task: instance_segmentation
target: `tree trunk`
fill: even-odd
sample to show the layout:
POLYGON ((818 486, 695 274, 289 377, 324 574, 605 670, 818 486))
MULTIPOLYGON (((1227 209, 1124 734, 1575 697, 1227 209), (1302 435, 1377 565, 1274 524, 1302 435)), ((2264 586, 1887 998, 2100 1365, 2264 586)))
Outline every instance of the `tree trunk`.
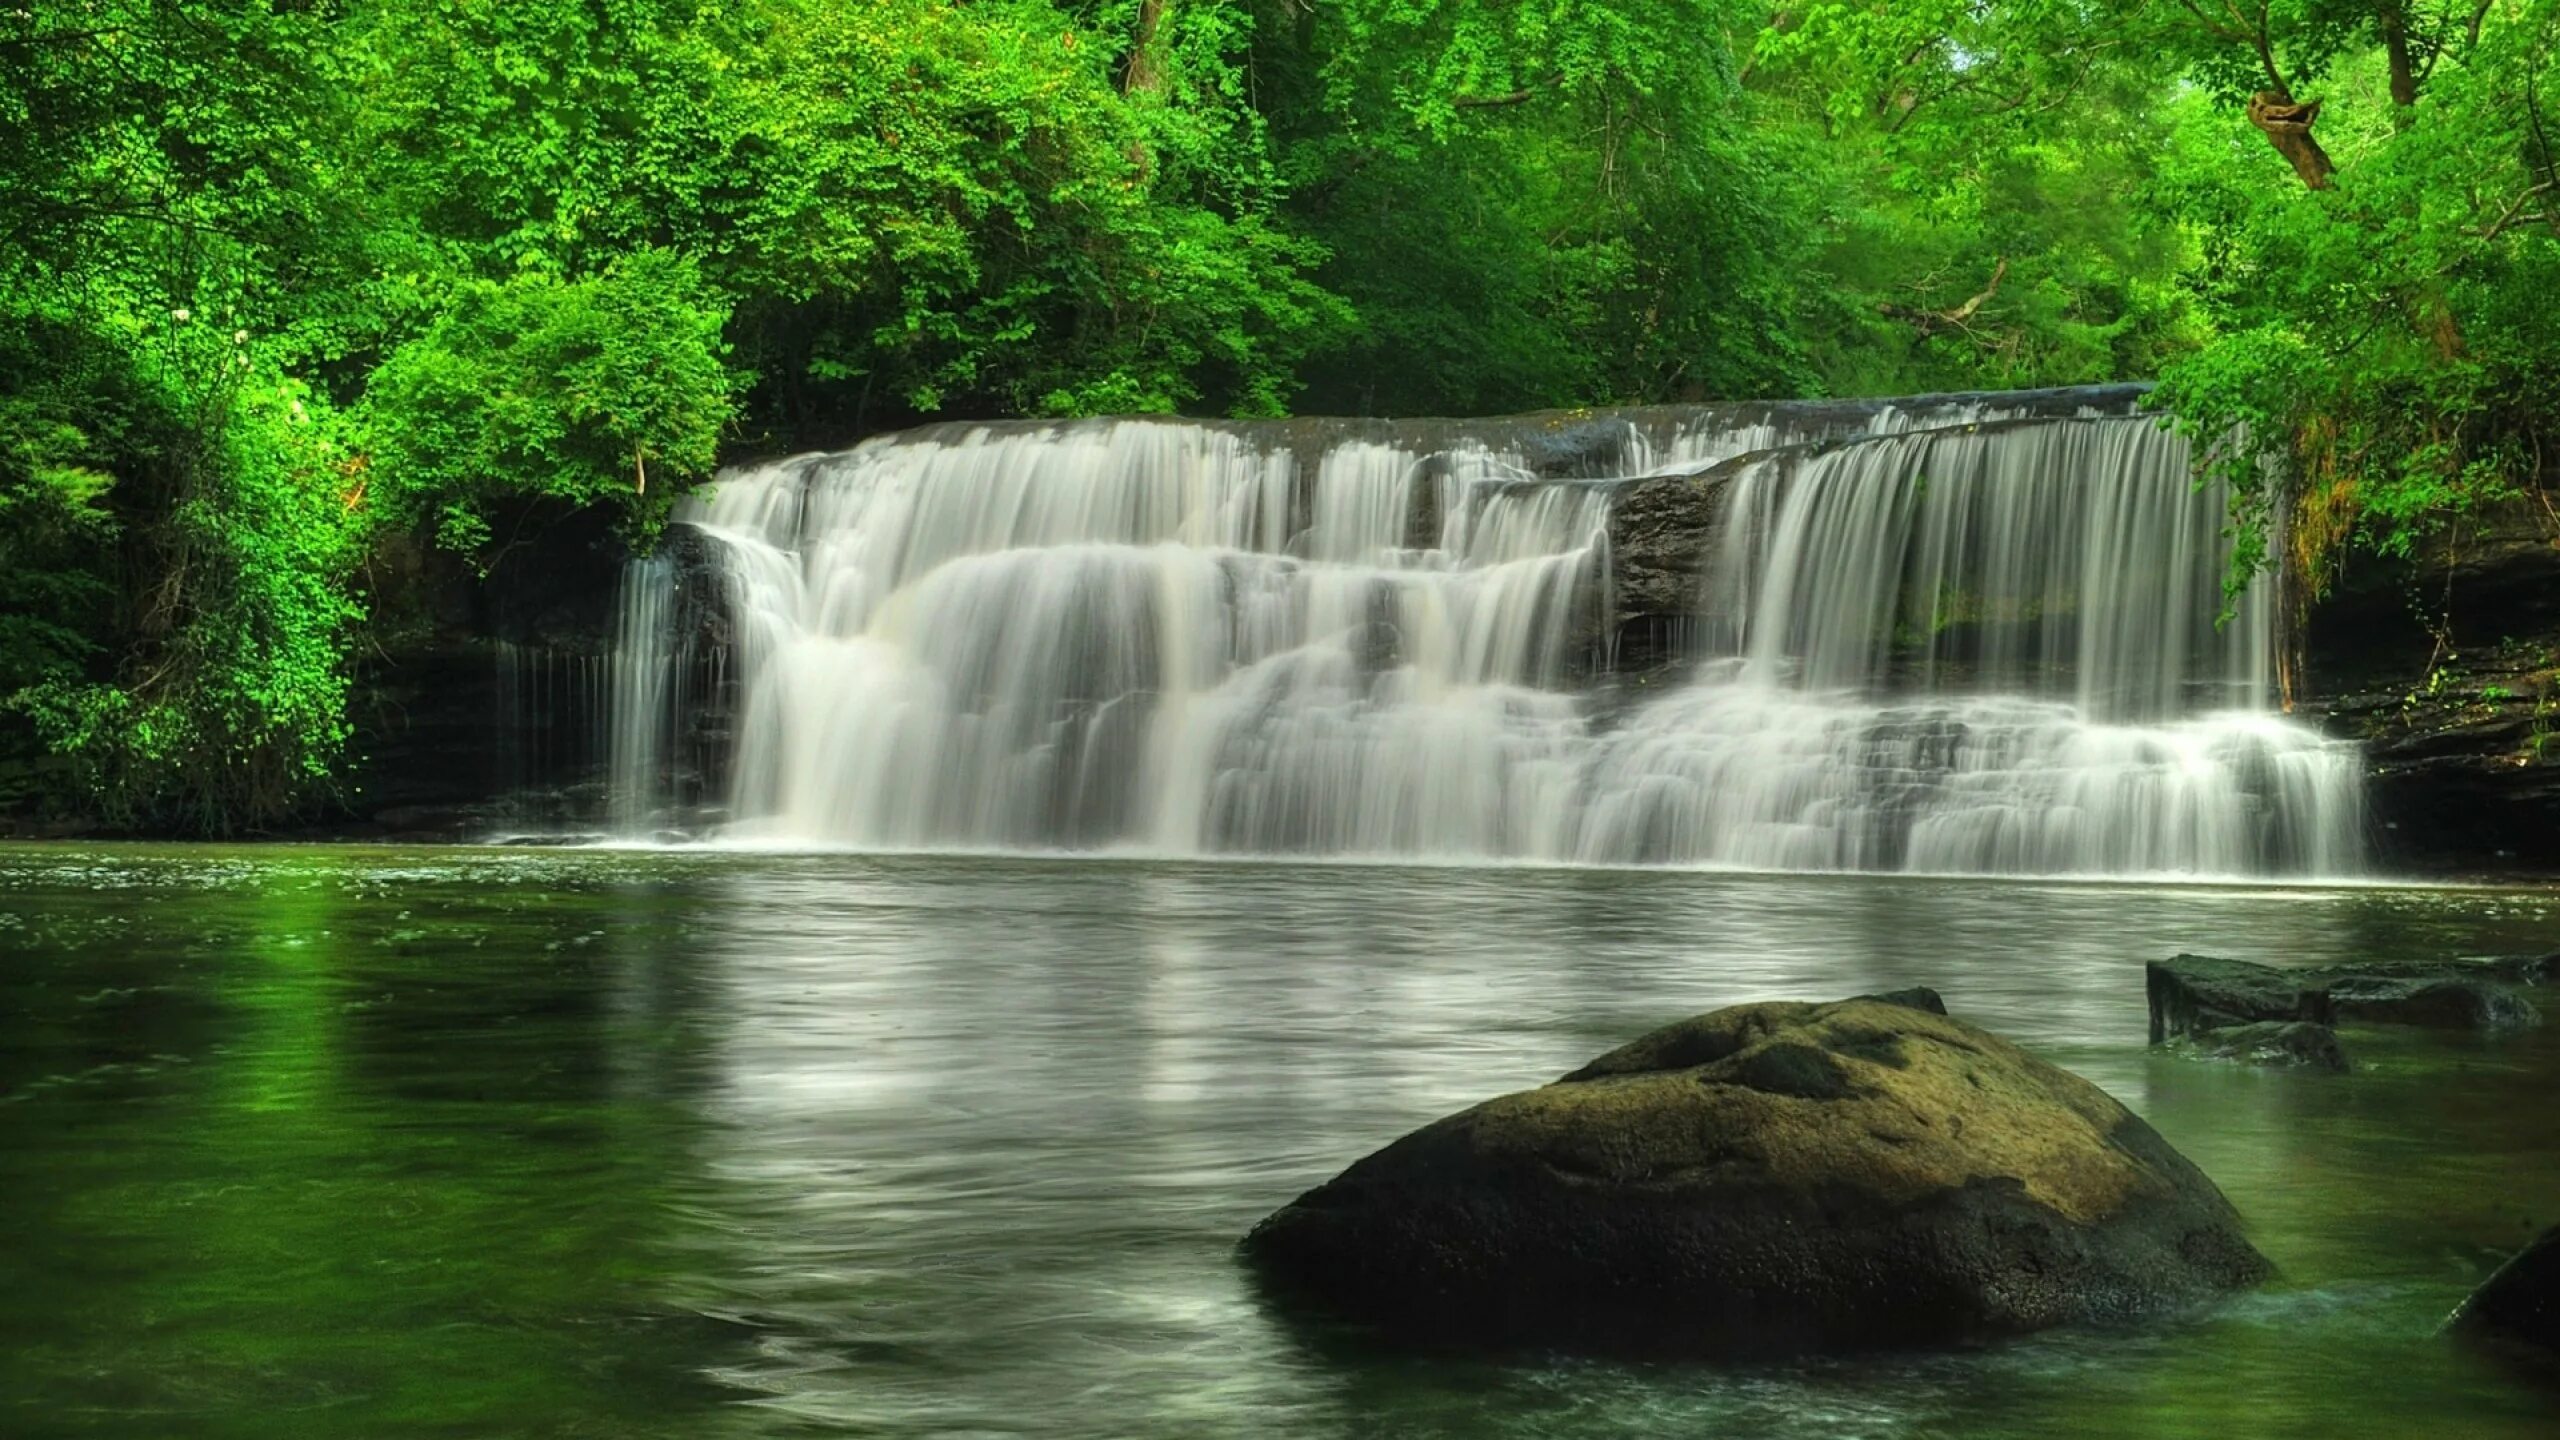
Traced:
POLYGON ((1164 88, 1165 78, 1158 61, 1158 38, 1168 0, 1141 0, 1131 54, 1124 72, 1123 94, 1160 93, 1164 88))
MULTIPOLYGON (((1131 51, 1123 73, 1123 96, 1147 95, 1161 98, 1166 87, 1166 75, 1160 63, 1160 33, 1168 0, 1141 0, 1131 51)), ((1143 180, 1153 180, 1154 162, 1151 148, 1141 140, 1129 146, 1128 158, 1143 180)))
POLYGON ((2311 131, 2321 107, 2321 101, 2297 102, 2287 93, 2269 90, 2252 95, 2247 107, 2248 119, 2290 163, 2306 187, 2316 190, 2329 188, 2335 165, 2311 131))
POLYGON ((2395 110, 2393 118, 2395 129, 2405 129, 2411 118, 2409 113, 2417 101, 2419 84, 2411 49, 2407 14, 2404 4, 2385 5, 2380 14, 2380 27, 2388 58, 2389 84, 2395 110))

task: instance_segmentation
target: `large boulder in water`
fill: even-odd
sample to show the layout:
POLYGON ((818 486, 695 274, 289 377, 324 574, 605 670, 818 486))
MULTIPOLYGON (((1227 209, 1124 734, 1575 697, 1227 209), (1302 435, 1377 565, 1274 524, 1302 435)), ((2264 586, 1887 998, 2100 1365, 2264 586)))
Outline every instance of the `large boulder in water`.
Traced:
POLYGON ((2560 1226, 2544 1233, 2495 1272, 2455 1312, 2446 1325, 2449 1334, 2497 1349, 2515 1358, 2550 1367, 2560 1367, 2560 1226))
POLYGON ((2391 961, 2320 967, 2281 967, 2223 958, 2184 954, 2146 966, 2152 1043, 2257 1023, 2396 1024, 2444 1029, 2492 1030, 2537 1025, 2541 1015, 2518 989, 2544 984, 2560 971, 2560 953, 2540 956, 2448 961, 2391 961))
POLYGON ((1425 1344, 1527 1344, 1585 1351, 1713 1356, 1958 1342, 2178 1308, 2263 1278, 2270 1269, 2215 1186, 2144 1123, 2094 1086, 1936 1008, 1933 994, 1821 1003, 1765 1003, 1720 1010, 1646 1035, 1546 1087, 1500 1097, 1429 1125, 1369 1156, 1263 1221, 1244 1245, 1276 1295, 1425 1344))

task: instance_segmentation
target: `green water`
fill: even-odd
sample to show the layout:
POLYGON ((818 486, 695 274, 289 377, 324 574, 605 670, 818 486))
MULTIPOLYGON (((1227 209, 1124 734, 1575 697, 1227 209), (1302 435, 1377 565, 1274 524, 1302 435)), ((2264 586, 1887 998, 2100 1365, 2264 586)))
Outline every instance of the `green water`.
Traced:
POLYGON ((2550 1436, 2560 1404, 2439 1345, 2436 1322, 2501 1255, 2560 1214, 2560 1028, 2495 1042, 2349 1036, 2366 1069, 2352 1078, 2247 1070, 2146 1052, 2141 962, 2185 948, 2299 961, 2560 946, 2560 897, 2546 891, 2183 888, 1644 873, 657 853, 0 847, 0 1434, 11 1436, 2157 1436, 2550 1436), (2107 1087, 2220 1180, 2285 1278, 2194 1323, 2137 1333, 2071 1333, 1972 1353, 1749 1369, 1433 1361, 1320 1348, 1260 1308, 1231 1251, 1257 1217, 1398 1132, 1480 1097, 1546 1079, 1661 1020, 1747 998, 1834 996, 1912 983, 2107 1087))

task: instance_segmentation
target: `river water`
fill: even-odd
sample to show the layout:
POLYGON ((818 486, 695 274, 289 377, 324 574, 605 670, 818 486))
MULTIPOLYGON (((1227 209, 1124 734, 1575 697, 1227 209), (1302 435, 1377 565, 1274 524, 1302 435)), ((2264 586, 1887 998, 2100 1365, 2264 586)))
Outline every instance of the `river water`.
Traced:
POLYGON ((1575 869, 1421 868, 692 852, 12 847, 0 867, 0 1434, 142 1436, 1944 1437, 2549 1435, 2556 1403, 2439 1345, 2433 1327, 2495 1260, 2560 1215, 2560 1045, 2549 1031, 2494 1042, 2349 1035, 2364 1070, 2351 1078, 2243 1069, 2147 1052, 2141 964, 2185 948, 2282 961, 2545 949, 2560 941, 2553 891, 2125 885, 1575 869), (2115 1093, 2219 1180, 2284 1278, 2186 1324, 2055 1336, 1957 1354, 1740 1369, 1397 1357, 1298 1332, 1260 1306, 1232 1248, 1258 1217, 1402 1131, 1481 1097, 1543 1081, 1661 1021, 1748 998, 1826 998, 1912 984, 2115 1093))

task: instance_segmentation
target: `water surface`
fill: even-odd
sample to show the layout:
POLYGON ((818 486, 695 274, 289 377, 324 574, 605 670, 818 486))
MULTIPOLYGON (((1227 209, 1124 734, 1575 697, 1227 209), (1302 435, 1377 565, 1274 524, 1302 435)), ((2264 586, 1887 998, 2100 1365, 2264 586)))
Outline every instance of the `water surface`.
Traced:
POLYGON ((2560 1214, 2560 1035, 2458 1041, 2350 1035, 2365 1070, 2350 1079, 2220 1066, 2147 1052, 2141 963, 2186 948, 2285 961, 2541 949, 2560 944, 2560 898, 2547 891, 2186 887, 1685 873, 626 852, 18 847, 0 849, 0 1424, 9 1436, 1874 1436, 2547 1436, 2560 1405, 2436 1344, 2435 1324, 2496 1259, 2560 1214), (1259 1306, 1231 1247, 1259 1216, 1403 1130, 1479 1098, 1548 1079, 1660 1021, 1747 998, 1829 998, 1912 983, 2117 1094, 2222 1183, 2285 1278, 2194 1323, 2133 1333, 2075 1333, 1955 1355, 1745 1369, 1412 1359, 1317 1344, 1259 1306))

